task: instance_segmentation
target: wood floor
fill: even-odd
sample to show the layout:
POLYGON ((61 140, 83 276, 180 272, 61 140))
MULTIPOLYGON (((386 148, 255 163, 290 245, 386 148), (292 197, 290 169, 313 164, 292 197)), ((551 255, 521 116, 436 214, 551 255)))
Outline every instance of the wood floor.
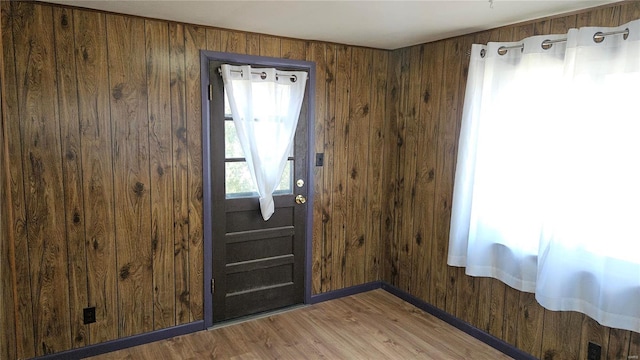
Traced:
POLYGON ((345 359, 509 359, 511 358, 383 290, 379 289, 365 293, 325 302, 266 317, 187 335, 106 354, 92 358, 97 360, 118 359, 345 359))

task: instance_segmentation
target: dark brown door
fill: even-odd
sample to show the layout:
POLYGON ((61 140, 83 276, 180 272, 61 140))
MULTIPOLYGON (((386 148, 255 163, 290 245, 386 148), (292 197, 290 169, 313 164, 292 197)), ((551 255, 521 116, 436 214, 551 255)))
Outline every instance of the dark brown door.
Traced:
POLYGON ((303 104, 295 137, 295 142, 275 197, 275 212, 268 221, 264 221, 260 212, 259 203, 235 130, 228 105, 226 105, 222 79, 218 72, 221 62, 211 61, 209 67, 211 90, 210 116, 211 122, 211 162, 213 269, 213 321, 217 322, 302 303, 304 299, 304 264, 307 203, 296 203, 296 196, 307 197, 308 190, 307 135, 307 95, 303 104))

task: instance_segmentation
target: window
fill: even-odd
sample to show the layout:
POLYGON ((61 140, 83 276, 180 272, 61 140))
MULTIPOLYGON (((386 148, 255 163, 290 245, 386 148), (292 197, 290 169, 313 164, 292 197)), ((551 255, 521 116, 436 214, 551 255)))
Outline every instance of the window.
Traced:
MULTIPOLYGON (((252 179, 233 121, 230 108, 227 97, 225 92, 225 124, 224 128, 225 134, 225 189, 227 198, 248 197, 252 197, 259 196, 255 184, 252 179)), ((279 184, 274 194, 293 194, 293 169, 294 157, 293 150, 290 154, 279 184)))
POLYGON ((640 113, 636 107, 640 78, 640 19, 617 28, 573 29, 566 35, 538 36, 525 39, 519 43, 494 43, 473 46, 463 114, 455 182, 448 263, 454 266, 464 266, 468 275, 494 277, 519 290, 535 293, 537 301, 546 308, 553 310, 572 310, 585 313, 604 325, 640 332, 640 113))

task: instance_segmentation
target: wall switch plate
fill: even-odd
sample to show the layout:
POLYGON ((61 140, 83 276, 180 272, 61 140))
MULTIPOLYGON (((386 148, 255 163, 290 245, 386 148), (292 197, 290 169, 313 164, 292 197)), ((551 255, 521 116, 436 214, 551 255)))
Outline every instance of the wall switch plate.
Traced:
POLYGON ((601 346, 597 344, 590 342, 588 343, 587 356, 587 360, 600 360, 601 358, 601 346))
POLYGON ((86 324, 95 323, 96 321, 96 316, 95 307, 91 307, 83 309, 83 323, 86 324))
POLYGON ((323 166, 324 160, 324 153, 316 153, 316 166, 323 166))

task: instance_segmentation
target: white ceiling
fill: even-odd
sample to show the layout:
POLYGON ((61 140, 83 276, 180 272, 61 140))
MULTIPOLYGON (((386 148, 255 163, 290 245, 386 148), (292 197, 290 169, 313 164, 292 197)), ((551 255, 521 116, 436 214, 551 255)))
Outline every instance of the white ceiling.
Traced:
POLYGON ((47 0, 53 2, 108 11, 251 32, 308 40, 316 40, 385 49, 395 49, 538 18, 589 8, 617 1, 613 0, 586 0, 552 1, 530 0, 430 0, 389 0, 383 1, 349 0, 320 1, 302 0, 277 1, 265 0, 254 1, 192 0, 47 0))

